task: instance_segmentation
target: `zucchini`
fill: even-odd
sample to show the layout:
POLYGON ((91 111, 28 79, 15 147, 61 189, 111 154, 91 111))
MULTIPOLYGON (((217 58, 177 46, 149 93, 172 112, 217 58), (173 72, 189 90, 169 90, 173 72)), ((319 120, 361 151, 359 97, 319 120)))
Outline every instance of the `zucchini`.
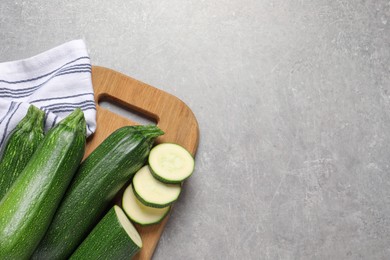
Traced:
POLYGON ((142 246, 142 241, 138 232, 129 220, 121 208, 115 205, 108 212, 71 256, 70 260, 101 259, 113 259, 117 260, 126 259, 130 259, 137 253, 138 253, 142 246))
POLYGON ((148 159, 150 170, 154 177, 162 182, 171 184, 180 183, 186 179, 191 175, 194 170, 194 160, 191 154, 183 147, 177 144, 171 143, 163 143, 154 147, 151 151, 148 159))
POLYGON ((68 258, 98 222, 107 207, 119 191, 145 163, 155 139, 164 133, 158 127, 152 125, 148 126, 126 126, 117 130, 102 142, 82 163, 56 214, 48 231, 33 256, 33 259, 64 259, 68 258))
POLYGON ((78 108, 56 126, 51 129, 44 138, 41 144, 37 149, 18 178, 0 203, 0 259, 28 259, 32 254, 47 230, 58 206, 84 154, 86 138, 86 125, 83 112, 78 108))
POLYGON ((11 186, 20 174, 36 149, 41 142, 44 136, 44 112, 31 104, 25 116, 17 125, 10 135, 4 149, 0 164, 0 201, 8 191, 11 186))
POLYGON ((123 195, 122 202, 122 206, 128 217, 134 222, 144 226, 158 223, 163 220, 170 210, 170 206, 163 208, 158 208, 150 207, 146 206, 139 201, 134 194, 133 189, 131 183, 126 189, 123 195))
POLYGON ((148 166, 144 166, 136 173, 133 179, 133 188, 135 196, 146 206, 152 207, 161 208, 168 206, 178 199, 182 187, 178 184, 169 184, 163 183, 158 180, 154 178, 150 171, 148 166))

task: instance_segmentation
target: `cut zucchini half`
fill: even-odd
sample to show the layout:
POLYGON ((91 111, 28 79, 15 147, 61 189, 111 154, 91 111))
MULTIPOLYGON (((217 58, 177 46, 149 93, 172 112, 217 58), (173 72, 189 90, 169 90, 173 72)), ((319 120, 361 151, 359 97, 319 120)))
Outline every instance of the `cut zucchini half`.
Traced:
POLYGON ((149 166, 154 177, 161 181, 165 183, 179 183, 186 179, 191 175, 194 170, 194 159, 190 153, 183 147, 177 144, 171 143, 163 143, 154 147, 151 151, 148 158, 149 166))
POLYGON ((150 171, 149 166, 144 166, 136 173, 133 179, 133 187, 135 195, 145 206, 160 208, 168 206, 178 199, 182 187, 178 184, 169 184, 163 183, 154 178, 150 171))
POLYGON ((123 195, 122 202, 122 207, 124 211, 130 219, 134 222, 139 224, 143 226, 148 225, 159 223, 168 213, 170 209, 170 206, 163 208, 157 208, 149 207, 144 205, 138 200, 134 194, 133 189, 131 184, 126 189, 123 195))
POLYGON ((129 259, 139 252, 142 247, 142 241, 140 235, 121 208, 116 205, 108 211, 108 212, 76 250, 70 258, 72 260, 95 259, 129 259))
POLYGON ((128 218, 124 212, 121 208, 115 205, 114 208, 117 218, 119 222, 131 240, 140 248, 142 248, 143 243, 139 233, 138 232, 128 218))

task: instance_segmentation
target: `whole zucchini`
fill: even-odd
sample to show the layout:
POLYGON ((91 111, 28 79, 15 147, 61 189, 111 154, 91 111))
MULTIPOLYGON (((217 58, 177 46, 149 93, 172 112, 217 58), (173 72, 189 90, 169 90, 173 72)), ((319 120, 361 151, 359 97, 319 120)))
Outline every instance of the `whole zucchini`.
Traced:
POLYGON ((0 163, 0 201, 8 191, 11 186, 20 174, 36 149, 41 142, 44 136, 44 112, 31 104, 26 115, 17 125, 10 135, 5 147, 0 163))
POLYGON ((114 132, 99 145, 82 163, 71 185, 67 191, 61 204, 44 238, 33 255, 33 259, 67 259, 93 228, 102 216, 107 207, 117 193, 145 163, 155 139, 163 133, 157 126, 126 126, 119 129, 114 132))
POLYGON ((37 149, 18 178, 0 203, 0 259, 29 259, 47 230, 58 206, 84 154, 86 138, 86 125, 83 113, 80 109, 76 109, 56 126, 51 129, 44 138, 41 144, 37 149))

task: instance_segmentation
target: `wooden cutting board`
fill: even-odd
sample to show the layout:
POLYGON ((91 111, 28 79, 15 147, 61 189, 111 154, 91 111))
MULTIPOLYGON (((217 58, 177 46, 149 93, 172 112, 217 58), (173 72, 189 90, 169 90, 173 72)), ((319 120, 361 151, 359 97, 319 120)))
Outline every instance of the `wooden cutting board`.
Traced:
MULTIPOLYGON (((93 136, 88 140, 86 152, 87 157, 100 143, 114 131, 122 126, 139 124, 99 106, 99 102, 103 100, 109 100, 122 106, 136 111, 156 121, 159 128, 160 128, 166 133, 157 139, 155 143, 168 142, 173 142, 181 145, 195 155, 197 149, 199 136, 199 130, 197 120, 189 107, 176 97, 163 91, 117 72, 106 68, 93 66, 92 71, 92 78, 95 95, 95 101, 97 105, 97 129, 93 136)), ((142 249, 135 259, 150 259, 156 247, 165 225, 168 222, 169 214, 161 223, 145 227, 138 225, 136 227, 142 237, 143 245, 142 249)), ((118 194, 118 202, 121 195, 122 194, 118 194)))

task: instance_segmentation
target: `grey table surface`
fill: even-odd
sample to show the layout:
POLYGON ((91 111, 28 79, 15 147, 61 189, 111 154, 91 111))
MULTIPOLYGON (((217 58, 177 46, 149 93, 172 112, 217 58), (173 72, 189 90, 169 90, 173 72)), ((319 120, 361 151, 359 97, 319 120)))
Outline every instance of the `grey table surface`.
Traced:
POLYGON ((320 1, 247 0, 131 1, 84 1, 2 0, 0 4, 0 62, 26 58, 67 41, 80 38, 86 41, 93 64, 112 68, 173 94, 183 100, 194 112, 199 122, 201 138, 196 159, 196 171, 185 184, 182 194, 174 208, 153 259, 389 259, 390 255, 390 32, 390 2, 381 0, 371 1, 326 0, 320 1))

